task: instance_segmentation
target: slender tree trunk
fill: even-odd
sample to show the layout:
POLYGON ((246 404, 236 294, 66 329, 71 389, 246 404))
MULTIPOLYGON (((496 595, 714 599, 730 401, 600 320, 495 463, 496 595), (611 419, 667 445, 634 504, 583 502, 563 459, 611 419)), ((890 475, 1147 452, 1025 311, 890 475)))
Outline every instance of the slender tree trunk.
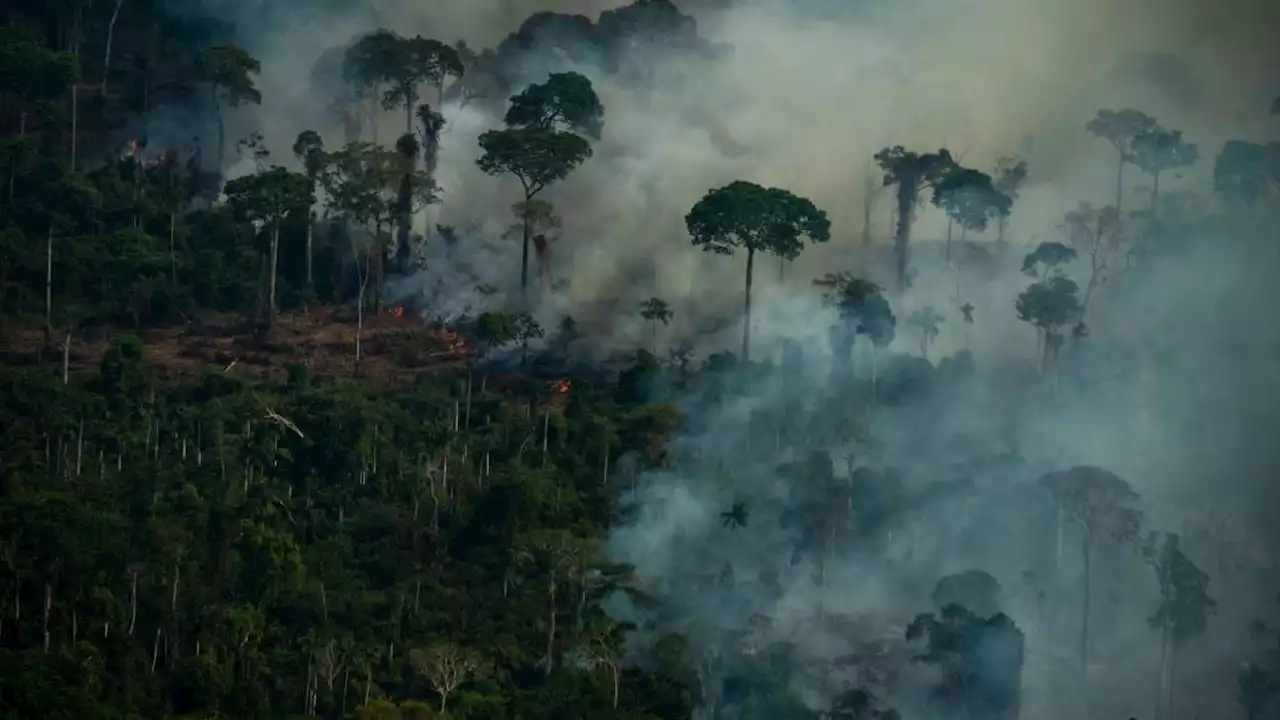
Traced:
POLYGON ((1083 562, 1081 625, 1079 643, 1081 677, 1087 697, 1091 598, 1091 556, 1092 546, 1089 530, 1084 528, 1084 538, 1081 546, 1083 562))
POLYGON ((1118 213, 1122 210, 1123 188, 1123 173, 1126 162, 1123 152, 1121 152, 1117 171, 1115 193, 1115 205, 1118 213))
POLYGON ((73 174, 76 170, 77 157, 78 127, 78 74, 71 86, 70 92, 71 96, 71 121, 70 144, 70 168, 73 174))
POLYGON ((306 270, 306 289, 307 303, 309 304, 311 297, 314 292, 313 271, 313 240, 314 226, 316 219, 314 211, 309 211, 306 234, 306 256, 305 260, 306 270))
POLYGON ((45 330, 46 342, 51 335, 52 329, 52 271, 53 249, 53 229, 51 224, 47 232, 46 253, 45 301, 45 330))
POLYGON ((529 255, 530 236, 529 205, 532 199, 533 195, 526 190, 525 196, 524 207, 522 214, 522 246, 521 269, 521 285, 522 299, 527 303, 527 298, 529 255))
POLYGON ((171 285, 175 288, 177 287, 176 266, 176 249, 175 245, 176 225, 176 211, 171 211, 169 218, 169 245, 171 260, 170 275, 171 285))
POLYGON ((105 101, 110 71, 110 67, 114 36, 114 31, 124 0, 115 0, 113 11, 109 21, 105 40, 104 61, 102 72, 101 85, 100 91, 105 101))
POLYGON ((549 597, 548 616, 548 631, 546 647, 547 661, 545 674, 550 677, 554 664, 554 644, 557 627, 556 582, 556 576, 552 571, 548 586, 549 597))
POLYGON ((217 172, 220 178, 223 170, 223 166, 225 158, 225 142, 226 138, 225 123, 221 110, 221 105, 218 99, 218 87, 215 85, 211 85, 211 91, 218 131, 217 172))
POLYGON ((747 256, 746 276, 744 298, 744 318, 742 348, 742 359, 744 364, 750 361, 750 340, 752 319, 751 314, 751 296, 753 277, 754 249, 748 247, 747 256))
POLYGON ((278 267, 280 207, 277 207, 276 219, 273 225, 271 239, 268 286, 267 317, 267 326, 268 332, 274 331, 276 322, 277 267, 278 267))
POLYGON ((1160 180, 1161 174, 1157 172, 1153 174, 1153 184, 1151 196, 1151 223, 1154 226, 1158 219, 1159 209, 1160 185, 1160 180))
POLYGON ((911 216, 914 210, 915 199, 918 193, 918 188, 914 180, 907 178, 900 182, 898 186, 897 219, 894 240, 894 249, 896 265, 896 275, 900 291, 905 291, 907 287, 907 274, 909 262, 909 251, 911 236, 911 216))
POLYGON ((944 253, 944 260, 949 266, 951 261, 951 255, 954 220, 948 216, 947 230, 944 253))
POLYGON ((874 175, 868 173, 865 180, 863 200, 863 223, 861 241, 864 246, 869 246, 872 241, 872 203, 875 186, 874 181, 874 175))

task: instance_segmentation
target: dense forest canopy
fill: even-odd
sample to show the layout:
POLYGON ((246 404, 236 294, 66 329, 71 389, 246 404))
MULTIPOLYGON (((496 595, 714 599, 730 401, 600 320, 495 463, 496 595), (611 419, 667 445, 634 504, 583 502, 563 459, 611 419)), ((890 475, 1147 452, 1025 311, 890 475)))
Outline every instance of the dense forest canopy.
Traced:
POLYGON ((16 718, 328 718, 825 720, 1079 718, 1280 718, 1279 541, 1272 518, 1280 396, 1276 221, 1280 219, 1280 61, 1241 55, 1280 12, 1240 0, 1230 32, 1186 6, 1157 29, 1088 2, 1069 12, 1036 1, 1016 10, 991 0, 923 13, 918 4, 745 2, 451 3, 425 10, 391 2, 260 3, 61 0, 9 3, 0 16, 0 711, 16 718), (1191 37, 1217 54, 1153 52, 1191 37), (1083 27, 1098 34, 1088 56, 1076 55, 1083 27))

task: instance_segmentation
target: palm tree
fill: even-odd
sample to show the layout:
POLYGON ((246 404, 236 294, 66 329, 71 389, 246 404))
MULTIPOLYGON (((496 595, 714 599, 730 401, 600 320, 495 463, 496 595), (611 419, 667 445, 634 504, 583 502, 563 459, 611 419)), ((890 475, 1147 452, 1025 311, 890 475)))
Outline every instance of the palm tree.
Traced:
POLYGON ((945 321, 944 317, 938 314, 932 306, 926 306, 915 311, 908 319, 908 324, 919 329, 921 333, 921 350, 923 358, 928 359, 928 346, 937 338, 940 329, 939 325, 945 321))
POLYGON ((660 322, 664 325, 668 324, 674 314, 668 303, 658 297, 652 297, 640 303, 639 310, 641 317, 650 323, 651 333, 651 341, 656 340, 656 325, 660 322))

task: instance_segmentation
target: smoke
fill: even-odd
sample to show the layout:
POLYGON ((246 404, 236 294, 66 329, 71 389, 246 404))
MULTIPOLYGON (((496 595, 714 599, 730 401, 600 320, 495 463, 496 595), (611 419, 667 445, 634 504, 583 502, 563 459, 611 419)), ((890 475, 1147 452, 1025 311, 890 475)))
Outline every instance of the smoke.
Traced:
MULTIPOLYGON (((1107 467, 1134 485, 1151 528, 1184 532, 1189 554, 1214 577, 1211 591, 1222 606, 1196 659, 1180 670, 1211 715, 1234 690, 1213 668, 1231 667, 1243 651, 1242 629, 1273 592, 1255 578, 1274 569, 1273 532, 1261 510, 1277 500, 1265 484, 1280 465, 1271 447, 1277 426, 1276 254, 1257 230, 1242 228, 1211 208, 1211 158, 1228 138, 1276 138, 1279 125, 1265 110, 1280 90, 1280 4, 1265 2, 993 0, 831 3, 678 2, 698 18, 700 34, 731 49, 711 60, 648 57, 658 81, 646 91, 592 66, 578 68, 593 80, 607 110, 604 135, 587 164, 545 194, 563 220, 552 254, 553 276, 568 282, 538 307, 544 326, 571 313, 598 347, 634 347, 649 341, 634 305, 652 295, 670 301, 676 317, 659 330, 658 348, 693 342, 700 356, 737 345, 744 258, 705 255, 690 247, 682 217, 707 190, 738 178, 791 189, 830 213, 834 238, 784 266, 766 258, 757 264, 755 344, 759 355, 777 363, 784 340, 799 342, 804 354, 784 375, 737 369, 671 398, 688 416, 670 467, 628 478, 624 496, 640 509, 610 540, 610 551, 671 602, 648 626, 689 632, 704 661, 725 648, 727 634, 752 630, 757 642, 787 644, 798 658, 830 659, 854 652, 855 640, 880 632, 893 658, 904 622, 929 607, 933 583, 942 575, 978 567, 1001 582, 1004 608, 1030 636, 1024 683, 1028 716, 1055 717, 1072 708, 1079 568, 1076 536, 1056 537, 1054 508, 1034 480, 1045 472, 1083 464, 1107 467), (1199 144, 1203 160, 1188 172, 1162 181, 1172 210, 1190 213, 1136 269, 1103 285, 1090 312, 1091 337, 1065 348, 1056 380, 1035 378, 1036 334, 1013 315, 1013 298, 1031 281, 1016 270, 1020 256, 1039 240, 1062 239, 1056 225, 1078 202, 1109 203, 1116 171, 1114 150, 1084 132, 1084 123, 1102 107, 1138 107, 1199 144), (814 276, 845 269, 883 282, 892 193, 879 189, 870 212, 874 248, 861 248, 864 186, 874 151, 898 143, 923 152, 947 146, 972 167, 990 171, 999 157, 1017 152, 1029 162, 1031 179, 1014 206, 1006 255, 950 268, 938 246, 947 229, 942 213, 923 205, 917 215, 913 288, 893 299, 898 339, 874 358, 861 346, 851 362, 831 358, 825 341, 833 317, 811 286, 814 276), (814 488, 778 466, 804 461, 813 445, 831 456, 837 483, 861 468, 901 476, 902 490, 861 544, 822 561, 811 551, 791 563, 801 530, 783 522, 784 511, 813 502, 814 488), (929 305, 946 317, 929 354, 939 365, 921 364, 911 312, 929 305), (786 418, 775 449, 749 447, 763 418, 786 418), (721 514, 741 501, 751 513, 746 528, 728 529, 721 514), (875 372, 879 407, 868 416, 865 388, 875 372), (875 630, 832 630, 832 618, 863 622, 875 630), (716 384, 734 385, 731 402, 712 402, 716 384), (975 323, 965 323, 955 308, 963 301, 975 305, 975 323), (1051 578, 1043 601, 1033 578, 1051 578), (857 429, 838 436, 831 428, 844 422, 857 429)), ((449 1, 428 4, 382 1, 305 11, 281 2, 271 20, 231 11, 249 50, 262 60, 263 105, 234 115, 233 132, 259 131, 282 164, 298 131, 316 128, 333 144, 342 134, 309 89, 310 69, 321 52, 378 27, 492 48, 535 10, 597 15, 623 2, 449 1)), ((501 304, 518 284, 519 242, 504 239, 519 188, 479 173, 476 138, 499 121, 479 108, 450 106, 439 158, 443 203, 416 221, 429 234, 422 271, 393 281, 390 292, 415 299, 426 316, 449 320, 501 304), (446 249, 435 225, 453 226, 459 242, 446 249)), ((1157 600, 1152 571, 1131 553, 1116 550, 1095 567, 1093 700, 1099 713, 1142 715, 1149 708, 1157 645, 1145 622, 1157 600)), ((837 678, 832 674, 797 683, 796 692, 820 707, 837 678)), ((384 144, 403 131, 403 117, 389 112, 377 129, 384 144)), ((1145 179, 1130 168, 1128 197, 1140 206, 1145 179)), ((560 66, 523 67, 534 78, 560 66)), ((991 233, 968 239, 990 250, 991 233)), ((618 601, 618 613, 642 613, 618 601)), ((1083 285, 1085 267, 1069 269, 1083 285)))

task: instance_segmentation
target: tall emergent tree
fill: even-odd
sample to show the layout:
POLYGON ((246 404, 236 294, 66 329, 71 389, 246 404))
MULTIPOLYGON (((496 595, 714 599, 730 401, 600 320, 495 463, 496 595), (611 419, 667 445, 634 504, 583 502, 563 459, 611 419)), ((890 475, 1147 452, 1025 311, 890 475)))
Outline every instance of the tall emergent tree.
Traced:
MULTIPOLYGON (((1016 202, 1021 188, 1025 183, 1028 177, 1028 166, 1026 161, 1014 156, 1007 156, 999 159, 996 165, 994 177, 994 188, 1012 201, 1016 202)), ((998 216, 997 233, 997 243, 1004 244, 1008 222, 1009 212, 998 216)))
POLYGON ((1016 297, 1015 308, 1019 319, 1032 325, 1037 329, 1037 370, 1042 374, 1063 343, 1062 330, 1074 324, 1078 332, 1083 333, 1083 309, 1078 296, 1078 285, 1063 273, 1062 267, 1076 258, 1076 250, 1057 242, 1043 242, 1024 258, 1022 268, 1024 273, 1040 279, 1016 297))
POLYGON ((652 297, 640 303, 639 308, 640 316, 650 324, 651 340, 656 340, 656 329, 659 322, 664 325, 668 324, 674 314, 667 302, 657 297, 652 297))
MULTIPOLYGON (((292 148, 293 153, 302 163, 305 174, 311 184, 313 192, 318 188, 328 161, 322 137, 314 130, 304 130, 298 135, 292 148)), ((314 293, 313 258, 314 260, 313 243, 314 228, 316 219, 312 211, 306 230, 306 283, 305 294, 309 299, 314 293)))
POLYGON ((589 79, 577 72, 551 73, 546 82, 532 85, 511 98, 511 104, 503 120, 509 127, 530 128, 548 130, 560 129, 583 134, 593 139, 600 139, 604 121, 604 109, 589 79))
POLYGON ((1135 137, 1132 142, 1133 163, 1152 178, 1150 209, 1153 222, 1157 219, 1159 208, 1160 181, 1163 174, 1169 171, 1176 171, 1193 165, 1198 160, 1198 149, 1196 145, 1184 139, 1181 131, 1156 128, 1135 137))
POLYGON ((260 223, 269 233, 267 295, 264 307, 267 330, 272 331, 275 325, 280 229, 284 221, 295 213, 309 213, 314 201, 313 181, 305 175, 290 172, 279 166, 265 172, 237 178, 228 183, 224 190, 229 203, 239 216, 256 224, 260 223))
POLYGON ((464 68, 456 50, 442 42, 417 36, 410 38, 393 37, 379 42, 386 42, 389 52, 388 63, 383 74, 389 86, 381 98, 382 107, 388 111, 403 107, 405 114, 405 133, 413 130, 413 115, 420 96, 419 86, 425 83, 434 86, 437 90, 438 104, 442 104, 446 77, 462 77, 464 68))
POLYGON ((209 47, 196 56, 196 69, 199 80, 208 85, 213 103, 219 131, 219 140, 217 158, 219 172, 223 170, 226 136, 223 106, 234 108, 247 104, 260 105, 262 97, 255 85, 253 76, 261 72, 261 63, 242 49, 233 45, 223 44, 209 47))
POLYGON ((1118 110, 1102 109, 1084 126, 1087 132, 1110 143, 1117 153, 1118 159, 1114 205, 1118 210, 1122 209, 1123 189, 1123 174, 1125 165, 1135 161, 1134 142, 1139 136, 1160 130, 1157 121, 1139 110, 1127 109, 1118 110))
POLYGON ((399 152, 368 143, 353 143, 332 154, 323 181, 329 207, 334 212, 364 226, 370 232, 371 243, 366 255, 375 286, 375 312, 381 313, 385 282, 385 270, 391 244, 383 236, 403 214, 406 201, 412 213, 437 200, 434 186, 423 172, 414 169, 415 161, 399 152))
POLYGON ((803 237, 815 243, 826 243, 830 238, 830 220, 810 201, 780 188, 766 188, 740 179, 728 185, 708 192, 684 218, 694 246, 715 254, 732 255, 736 248, 745 249, 747 254, 742 351, 743 362, 749 361, 751 317, 751 296, 754 259, 757 252, 774 254, 784 259, 796 259, 803 249, 803 237))
POLYGON ((896 201, 897 217, 894 236, 894 247, 897 280, 900 289, 905 289, 908 281, 909 251, 911 236, 911 224, 921 191, 939 183, 952 171, 956 164, 949 150, 941 149, 935 153, 922 154, 907 150, 900 145, 883 149, 874 155, 874 159, 884 172, 883 185, 897 185, 896 201))
MULTIPOLYGON (((934 185, 932 203, 945 211, 950 219, 962 227, 962 242, 970 229, 979 233, 986 229, 990 218, 1006 218, 1012 208, 1013 200, 995 187, 992 177, 981 171, 955 166, 934 185)), ((950 262, 951 250, 951 228, 949 224, 946 248, 946 260, 950 262)))
POLYGON ((1198 567, 1180 550, 1178 534, 1165 533, 1163 543, 1158 545, 1155 533, 1150 533, 1141 549, 1144 557, 1156 572, 1162 602, 1149 620, 1151 627, 1160 632, 1161 656, 1159 686, 1153 718, 1173 719, 1173 699, 1177 654, 1193 639, 1204 634, 1207 628, 1208 619, 1216 610, 1217 603, 1208 593, 1209 576, 1198 567))
POLYGON ((1102 468, 1090 466, 1077 466, 1064 471, 1050 473, 1042 477, 1039 482, 1052 496, 1059 508, 1061 515, 1078 526, 1081 532, 1081 549, 1083 563, 1081 625, 1079 641, 1079 658, 1081 677, 1087 679, 1091 598, 1092 562, 1094 550, 1105 540, 1136 542, 1142 520, 1142 513, 1133 506, 1139 498, 1124 479, 1102 468))
MULTIPOLYGON (((553 183, 563 179, 593 154, 588 141, 565 128, 584 128, 598 132, 602 125, 603 109, 589 81, 576 73, 554 74, 545 84, 531 86, 514 98, 506 117, 507 129, 486 132, 478 139, 484 155, 477 162, 482 171, 493 176, 509 174, 518 178, 524 192, 524 202, 527 208, 537 194, 553 183)), ((527 295, 530 234, 530 226, 526 216, 522 229, 521 288, 527 295)))

